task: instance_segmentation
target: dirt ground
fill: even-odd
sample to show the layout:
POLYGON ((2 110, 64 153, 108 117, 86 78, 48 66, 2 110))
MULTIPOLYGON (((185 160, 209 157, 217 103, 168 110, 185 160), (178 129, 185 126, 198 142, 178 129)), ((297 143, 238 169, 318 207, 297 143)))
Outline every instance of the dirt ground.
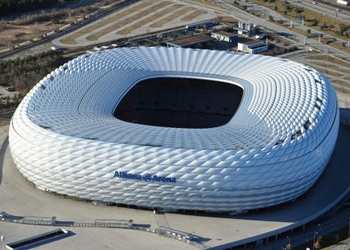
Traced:
POLYGON ((38 14, 21 15, 17 18, 13 18, 10 20, 0 19, 0 51, 13 46, 38 38, 45 36, 48 33, 73 22, 84 15, 92 11, 97 10, 101 6, 98 4, 94 4, 88 7, 82 7, 74 10, 70 9, 59 9, 56 11, 50 12, 42 11, 38 14))

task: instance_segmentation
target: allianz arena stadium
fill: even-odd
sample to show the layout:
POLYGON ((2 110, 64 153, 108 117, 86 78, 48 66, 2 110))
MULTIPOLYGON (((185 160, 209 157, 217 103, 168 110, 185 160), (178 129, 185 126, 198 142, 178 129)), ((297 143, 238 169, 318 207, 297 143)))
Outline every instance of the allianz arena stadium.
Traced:
POLYGON ((12 118, 9 137, 12 156, 20 172, 40 189, 83 199, 151 208, 197 210, 218 212, 240 211, 272 206, 296 199, 313 185, 326 167, 336 142, 339 125, 339 114, 335 92, 325 76, 306 65, 280 58, 218 51, 153 47, 141 48, 120 48, 83 55, 61 66, 38 83, 23 100, 12 118))

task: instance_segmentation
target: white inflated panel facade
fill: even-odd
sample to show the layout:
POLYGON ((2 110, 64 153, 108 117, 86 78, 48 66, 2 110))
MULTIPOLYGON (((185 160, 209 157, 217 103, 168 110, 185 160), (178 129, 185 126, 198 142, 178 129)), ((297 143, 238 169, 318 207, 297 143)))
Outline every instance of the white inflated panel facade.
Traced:
POLYGON ((144 207, 217 211, 232 211, 252 209, 275 205, 297 198, 313 185, 324 169, 331 156, 337 137, 339 122, 339 115, 335 92, 325 76, 305 65, 279 58, 217 51, 170 48, 120 48, 81 56, 65 64, 40 81, 23 100, 14 115, 10 126, 10 147, 15 163, 22 174, 39 188, 84 199, 119 203, 144 207), (134 85, 143 80, 158 77, 180 77, 212 80, 240 86, 244 92, 239 108, 231 120, 223 126, 200 129, 161 127, 129 123, 115 118, 112 113, 122 98, 134 85))

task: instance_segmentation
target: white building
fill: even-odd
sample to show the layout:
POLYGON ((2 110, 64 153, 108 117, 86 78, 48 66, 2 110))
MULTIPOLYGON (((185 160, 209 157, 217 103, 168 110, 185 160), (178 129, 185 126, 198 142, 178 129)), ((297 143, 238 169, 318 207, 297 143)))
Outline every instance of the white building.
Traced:
POLYGON ((224 31, 216 31, 211 33, 211 37, 215 38, 216 40, 223 41, 231 43, 236 42, 238 39, 238 35, 236 34, 224 31))
POLYGON ((337 0, 337 3, 343 5, 347 5, 345 6, 349 5, 349 1, 341 0, 337 0))
POLYGON ((248 37, 251 36, 256 26, 256 25, 249 22, 248 23, 240 21, 239 23, 238 21, 238 27, 233 29, 236 31, 237 31, 238 35, 244 36, 248 37))
POLYGON ((9 136, 10 149, 15 163, 24 177, 41 189, 83 199, 133 205, 142 207, 215 211, 239 211, 267 207, 293 200, 308 190, 320 176, 329 160, 336 142, 339 124, 339 114, 336 97, 333 87, 324 75, 306 65, 280 58, 221 51, 151 47, 106 50, 81 56, 61 66, 39 82, 26 96, 17 109, 11 121, 9 136), (156 81, 158 85, 151 84, 144 81, 156 81), (183 81, 183 85, 175 85, 176 81, 183 81), (134 89, 138 95, 130 94, 134 89), (157 125, 153 117, 158 117, 157 125), (216 124, 206 124, 207 120, 216 124), (168 117, 181 117, 174 120, 168 117))
POLYGON ((268 50, 268 45, 266 45, 262 42, 264 41, 256 40, 249 40, 251 41, 242 42, 238 42, 237 49, 237 51, 239 51, 251 54, 257 54, 268 50))

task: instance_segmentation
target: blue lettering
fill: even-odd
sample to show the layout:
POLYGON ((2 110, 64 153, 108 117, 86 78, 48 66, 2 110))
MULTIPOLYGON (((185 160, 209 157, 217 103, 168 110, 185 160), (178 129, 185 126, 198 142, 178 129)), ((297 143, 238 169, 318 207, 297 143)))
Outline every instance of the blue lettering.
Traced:
POLYGON ((146 174, 143 176, 143 180, 148 182, 152 180, 152 175, 148 174, 146 174))
POLYGON ((120 178, 119 172, 117 171, 115 171, 114 178, 118 178, 116 177, 120 178))
POLYGON ((114 178, 124 179, 135 180, 142 180, 148 182, 152 181, 153 182, 159 182, 172 183, 176 183, 176 178, 167 177, 163 176, 160 177, 156 175, 146 174, 142 175, 134 174, 129 174, 128 172, 116 171, 114 173, 114 178))

